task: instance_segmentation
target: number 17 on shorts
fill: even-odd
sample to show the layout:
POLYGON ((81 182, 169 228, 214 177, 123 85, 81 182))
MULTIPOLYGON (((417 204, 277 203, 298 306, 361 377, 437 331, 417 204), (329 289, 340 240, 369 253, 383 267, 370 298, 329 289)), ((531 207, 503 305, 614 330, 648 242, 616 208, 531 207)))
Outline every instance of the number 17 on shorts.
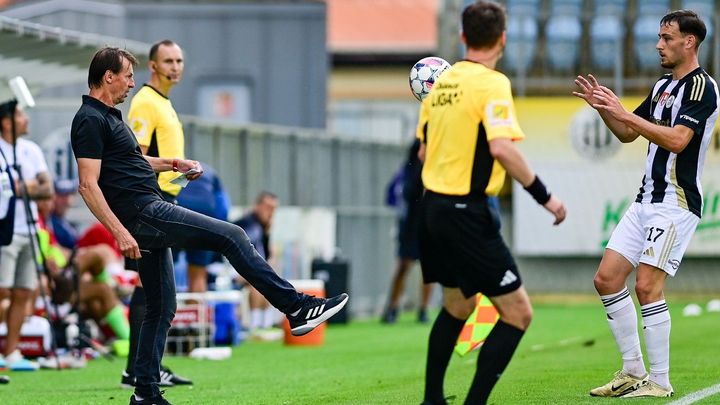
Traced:
POLYGON ((645 232, 641 256, 639 261, 661 269, 673 276, 678 269, 685 251, 691 239, 697 225, 699 218, 686 210, 675 207, 661 207, 655 207, 654 212, 648 216, 644 228, 645 232))

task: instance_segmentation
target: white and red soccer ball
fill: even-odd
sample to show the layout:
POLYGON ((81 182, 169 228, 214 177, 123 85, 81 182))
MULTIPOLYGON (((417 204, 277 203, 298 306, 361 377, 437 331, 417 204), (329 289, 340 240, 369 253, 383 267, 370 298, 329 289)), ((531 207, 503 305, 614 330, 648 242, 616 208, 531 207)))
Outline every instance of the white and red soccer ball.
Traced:
POLYGON ((425 57, 414 64, 410 71, 409 82, 412 93, 420 102, 427 96, 438 77, 445 71, 452 66, 442 58, 432 56, 430 57, 425 57))

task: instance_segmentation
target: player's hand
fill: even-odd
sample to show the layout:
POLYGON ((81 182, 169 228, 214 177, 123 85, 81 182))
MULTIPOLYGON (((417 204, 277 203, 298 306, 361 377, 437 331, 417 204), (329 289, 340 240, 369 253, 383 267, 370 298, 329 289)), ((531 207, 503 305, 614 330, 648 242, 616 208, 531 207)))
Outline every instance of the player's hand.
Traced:
POLYGON ((141 255, 139 247, 136 241, 130 233, 124 228, 118 235, 114 235, 119 249, 123 255, 131 259, 140 259, 141 255))
POLYGON ((581 91, 573 91, 572 94, 584 100, 591 106, 595 109, 595 105, 600 101, 594 96, 594 91, 601 87, 596 78, 592 74, 588 74, 587 79, 581 75, 577 76, 574 82, 579 87, 581 91))
POLYGON ((593 90, 593 97, 597 102, 592 106, 599 111, 606 111, 614 118, 618 120, 622 120, 623 115, 628 113, 621 103, 618 96, 610 89, 604 86, 597 86, 599 87, 593 90))
POLYGON ((558 225, 563 222, 566 216, 566 209, 563 203, 560 199, 553 195, 551 195, 550 200, 544 204, 544 208, 548 211, 555 216, 555 221, 552 225, 558 225))
POLYGON ((183 173, 185 173, 188 180, 194 180, 198 178, 203 174, 203 170, 201 165, 199 162, 192 160, 180 160, 178 163, 178 170, 183 173))

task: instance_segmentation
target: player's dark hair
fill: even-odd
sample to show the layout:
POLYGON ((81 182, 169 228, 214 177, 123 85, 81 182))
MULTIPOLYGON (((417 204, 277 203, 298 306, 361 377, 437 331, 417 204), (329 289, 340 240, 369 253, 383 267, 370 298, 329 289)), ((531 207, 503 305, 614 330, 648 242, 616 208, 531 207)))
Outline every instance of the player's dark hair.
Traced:
POLYGON ((255 203, 258 204, 262 202, 267 198, 275 200, 278 198, 275 194, 269 191, 263 190, 256 196, 255 203))
POLYGON ((159 47, 162 46, 170 46, 175 45, 177 44, 173 41, 168 39, 164 39, 152 45, 149 52, 149 60, 153 60, 154 61, 157 55, 159 47))
POLYGON ((123 61, 128 60, 133 66, 137 66, 138 61, 129 51, 115 47, 104 47, 96 52, 90 64, 88 76, 88 85, 91 89, 101 87, 104 74, 109 70, 116 74, 121 73, 123 66, 123 61))
POLYGON ((16 106, 16 102, 14 101, 8 101, 1 104, 0 105, 0 120, 12 117, 15 111, 16 106))
POLYGON ((688 10, 676 10, 665 15, 661 20, 660 25, 668 25, 675 21, 678 25, 679 31, 684 35, 693 35, 697 38, 696 49, 698 48, 701 42, 705 39, 707 32, 706 26, 702 20, 694 11, 688 10))
POLYGON ((469 48, 489 48, 495 45, 505 30, 506 28, 506 16, 504 8, 498 4, 485 1, 478 1, 467 6, 462 13, 462 29, 466 39, 466 43, 469 48))

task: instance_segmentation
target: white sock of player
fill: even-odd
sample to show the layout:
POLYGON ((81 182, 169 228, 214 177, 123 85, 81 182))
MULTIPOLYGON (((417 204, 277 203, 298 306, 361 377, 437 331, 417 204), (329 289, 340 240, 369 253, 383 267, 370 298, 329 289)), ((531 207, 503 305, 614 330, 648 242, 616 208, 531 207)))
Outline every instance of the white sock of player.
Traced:
POLYGON ((255 309, 251 309, 250 318, 250 323, 249 328, 252 332, 252 330, 256 330, 262 328, 263 318, 263 311, 265 311, 261 308, 253 308, 255 309))
POLYGON ((641 306, 641 310, 644 328, 644 335, 650 368, 650 380, 666 388, 670 388, 669 375, 669 355, 670 347, 669 342, 671 327, 671 318, 665 300, 661 300, 645 305, 641 306))
POLYGON ((627 287, 617 293, 600 296, 606 311, 609 325, 622 356, 623 362, 623 371, 637 377, 645 376, 646 372, 640 345, 637 321, 638 322, 636 309, 627 287))

